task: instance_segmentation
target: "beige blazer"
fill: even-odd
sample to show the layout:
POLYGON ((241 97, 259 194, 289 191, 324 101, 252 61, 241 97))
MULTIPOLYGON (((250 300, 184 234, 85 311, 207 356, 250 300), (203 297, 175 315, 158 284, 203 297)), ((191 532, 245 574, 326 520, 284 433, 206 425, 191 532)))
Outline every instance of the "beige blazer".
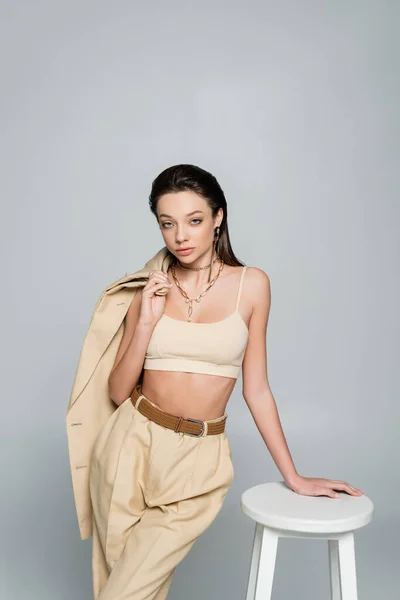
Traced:
POLYGON ((92 450, 98 433, 117 406, 110 398, 108 388, 108 380, 124 330, 124 319, 133 298, 139 286, 144 286, 148 280, 149 272, 153 270, 167 271, 171 263, 172 256, 165 246, 149 259, 141 270, 131 274, 127 274, 108 286, 101 294, 96 304, 82 348, 71 392, 66 420, 68 447, 74 496, 81 538, 83 540, 92 537, 92 510, 89 489, 89 478, 92 450))

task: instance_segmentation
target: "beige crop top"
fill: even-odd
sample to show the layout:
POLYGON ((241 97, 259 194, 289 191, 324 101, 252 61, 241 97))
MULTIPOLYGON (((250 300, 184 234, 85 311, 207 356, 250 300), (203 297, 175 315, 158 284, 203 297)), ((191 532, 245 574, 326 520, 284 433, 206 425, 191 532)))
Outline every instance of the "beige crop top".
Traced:
POLYGON ((247 267, 242 268, 237 297, 235 311, 221 321, 206 323, 192 322, 175 319, 163 314, 155 326, 149 342, 143 369, 189 372, 223 376, 237 379, 239 375, 248 339, 248 329, 238 310, 241 294, 244 275, 247 267))

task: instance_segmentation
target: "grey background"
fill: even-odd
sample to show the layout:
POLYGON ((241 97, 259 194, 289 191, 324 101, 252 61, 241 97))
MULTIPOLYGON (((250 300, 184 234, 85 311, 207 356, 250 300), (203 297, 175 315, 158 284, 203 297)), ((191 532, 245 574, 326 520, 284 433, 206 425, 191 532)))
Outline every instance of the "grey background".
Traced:
MULTIPOLYGON (((375 502, 374 522, 355 534, 359 597, 364 600, 397 598, 399 585, 398 436, 399 414, 398 342, 399 337, 398 234, 399 69, 398 3, 385 1, 287 2, 188 2, 1 1, 1 165, 3 392, 1 427, 2 492, 1 497, 1 598, 14 599, 91 599, 91 541, 80 542, 74 507, 66 443, 65 416, 81 345, 100 290, 123 274, 139 269, 164 243, 147 203, 152 179, 165 167, 181 162, 195 163, 216 174, 228 198, 230 232, 235 253, 248 265, 263 268, 271 278, 272 304, 267 337, 269 378, 295 465, 301 475, 345 480, 364 491, 375 502)), ((228 407, 228 427, 236 475, 222 512, 178 568, 169 594, 173 598, 244 600, 254 525, 240 510, 240 494, 257 483, 281 479, 242 397, 240 379, 228 407)), ((326 541, 280 540, 274 585, 274 599, 328 598, 328 562, 326 541)))

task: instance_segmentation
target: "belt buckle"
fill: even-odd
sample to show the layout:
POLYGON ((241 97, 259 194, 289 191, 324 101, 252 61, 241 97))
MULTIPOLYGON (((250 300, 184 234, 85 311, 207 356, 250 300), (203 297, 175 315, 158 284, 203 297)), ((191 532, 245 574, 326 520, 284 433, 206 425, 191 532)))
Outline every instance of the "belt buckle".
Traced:
POLYGON ((202 425, 202 429, 200 433, 198 434, 189 433, 185 432, 185 434, 194 437, 201 437, 204 433, 205 430, 204 421, 191 418, 186 418, 187 421, 196 422, 201 424, 202 425))

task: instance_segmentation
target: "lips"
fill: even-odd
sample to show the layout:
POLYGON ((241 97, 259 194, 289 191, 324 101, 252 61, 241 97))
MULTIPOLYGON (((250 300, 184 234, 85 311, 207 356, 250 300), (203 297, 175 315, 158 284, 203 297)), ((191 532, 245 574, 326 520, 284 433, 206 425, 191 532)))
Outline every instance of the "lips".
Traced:
POLYGON ((182 252, 194 249, 190 247, 187 248, 181 248, 176 251, 178 252, 182 252))

